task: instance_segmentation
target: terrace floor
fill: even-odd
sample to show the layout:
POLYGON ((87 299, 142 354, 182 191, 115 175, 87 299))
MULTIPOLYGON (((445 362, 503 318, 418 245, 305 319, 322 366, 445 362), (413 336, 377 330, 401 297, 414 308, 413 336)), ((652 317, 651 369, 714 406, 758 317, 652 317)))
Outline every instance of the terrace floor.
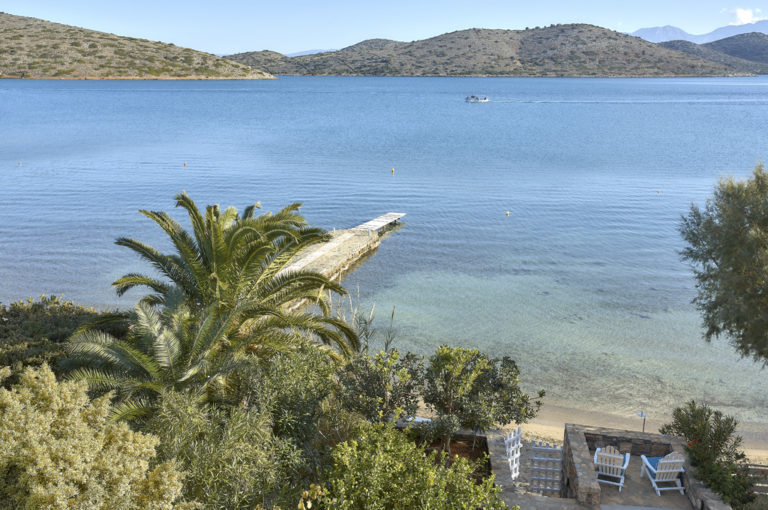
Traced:
MULTIPOLYGON (((510 506, 518 505, 525 510, 553 510, 570 509, 577 510, 590 508, 580 504, 574 499, 565 499, 535 495, 529 492, 530 472, 530 440, 523 435, 523 448, 521 458, 520 477, 512 482, 506 461, 503 437, 505 431, 490 432, 487 437, 493 470, 496 475, 496 483, 502 487, 501 497, 510 506)), ((662 491, 661 496, 657 496, 646 476, 640 478, 641 462, 640 456, 631 456, 624 485, 620 494, 617 486, 606 484, 600 484, 601 492, 601 510, 623 510, 694 509, 687 497, 676 491, 662 491)))
POLYGON ((646 476, 641 477, 641 460, 639 456, 632 456, 625 476, 625 484, 620 493, 618 487, 608 484, 600 484, 601 491, 600 500, 602 510, 612 510, 627 507, 627 506, 642 509, 672 508, 694 510, 687 497, 677 491, 661 491, 661 497, 657 495, 646 476))

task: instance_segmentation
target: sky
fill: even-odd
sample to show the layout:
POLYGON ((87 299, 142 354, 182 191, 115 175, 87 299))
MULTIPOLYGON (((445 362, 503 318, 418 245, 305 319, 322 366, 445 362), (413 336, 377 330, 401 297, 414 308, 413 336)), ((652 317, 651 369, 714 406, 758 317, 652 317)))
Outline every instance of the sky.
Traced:
POLYGON ((0 11, 128 36, 166 42, 218 54, 269 49, 285 54, 315 49, 339 49, 370 38, 383 38, 404 41, 420 40, 448 32, 470 28, 518 29, 564 23, 588 23, 623 32, 631 32, 640 28, 672 25, 694 34, 706 33, 725 25, 746 23, 768 18, 768 0, 740 3, 710 0, 614 0, 608 1, 586 0, 485 0, 481 2, 449 0, 267 0, 223 0, 211 1, 187 0, 0 0, 0 11))

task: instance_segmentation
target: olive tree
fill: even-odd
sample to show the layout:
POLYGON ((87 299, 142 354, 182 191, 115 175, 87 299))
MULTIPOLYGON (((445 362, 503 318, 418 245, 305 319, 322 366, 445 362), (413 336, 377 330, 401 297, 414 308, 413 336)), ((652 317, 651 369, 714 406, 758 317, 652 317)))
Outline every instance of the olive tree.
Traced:
MULTIPOLYGON (((462 427, 477 430, 485 430, 494 426, 501 426, 513 422, 524 423, 536 416, 541 403, 522 391, 519 385, 519 370, 514 361, 507 357, 500 359, 492 358, 476 349, 454 348, 443 345, 430 358, 430 363, 425 372, 424 402, 438 414, 437 426, 441 429, 444 448, 450 453, 450 439, 462 427)), ((543 398, 544 390, 538 392, 538 398, 543 398)))
POLYGON ((762 164, 756 167, 749 180, 721 179, 703 209, 692 203, 688 216, 683 216, 680 231, 687 245, 680 255, 691 264, 696 279, 697 295, 693 301, 702 314, 706 341, 722 336, 730 338, 735 348, 744 357, 750 356, 764 365, 768 362, 768 178, 762 164))
POLYGON ((366 354, 358 356, 347 364, 339 375, 341 400, 347 408, 360 414, 371 422, 379 422, 388 421, 400 411, 409 416, 415 415, 418 405, 421 374, 423 370, 421 358, 411 353, 402 358, 396 348, 388 351, 381 350, 374 358, 366 354))

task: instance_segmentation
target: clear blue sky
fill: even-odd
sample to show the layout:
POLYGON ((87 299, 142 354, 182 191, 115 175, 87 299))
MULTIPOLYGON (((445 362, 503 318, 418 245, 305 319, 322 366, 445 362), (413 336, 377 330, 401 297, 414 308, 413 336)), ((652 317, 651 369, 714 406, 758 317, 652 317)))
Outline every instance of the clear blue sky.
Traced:
POLYGON ((695 34, 708 32, 721 26, 757 20, 768 16, 768 0, 745 3, 705 0, 616 0, 608 1, 586 0, 486 0, 481 2, 449 0, 324 0, 220 0, 216 1, 174 0, 0 0, 0 11, 33 17, 123 35, 162 41, 218 54, 267 49, 288 53, 311 49, 338 49, 369 38, 385 38, 406 41, 428 38, 442 33, 474 27, 512 29, 563 23, 589 23, 624 32, 652 26, 673 25, 695 34))

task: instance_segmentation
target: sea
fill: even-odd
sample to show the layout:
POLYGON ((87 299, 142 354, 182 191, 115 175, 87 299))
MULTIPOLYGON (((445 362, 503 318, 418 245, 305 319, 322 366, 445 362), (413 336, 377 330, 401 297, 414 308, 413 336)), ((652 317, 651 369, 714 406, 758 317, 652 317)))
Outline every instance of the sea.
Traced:
POLYGON ((696 292, 691 269, 681 257, 680 221, 693 204, 703 206, 721 177, 745 178, 768 156, 768 77, 666 79, 287 77, 271 81, 138 81, 0 80, 0 303, 52 294, 99 308, 130 308, 142 293, 117 297, 110 283, 125 273, 153 271, 132 252, 113 243, 120 236, 134 237, 167 252, 172 249, 159 228, 138 209, 169 211, 183 223, 186 217, 174 206, 174 196, 185 190, 201 207, 214 203, 241 208, 259 201, 266 212, 297 202, 310 224, 330 229, 348 228, 388 212, 406 212, 403 224, 383 241, 378 251, 343 281, 351 297, 337 302, 337 309, 374 310, 374 324, 383 339, 393 312, 394 347, 429 355, 441 344, 475 347, 496 356, 516 359, 524 389, 546 389, 546 403, 632 417, 642 410, 657 420, 692 398, 712 405, 752 426, 768 428, 768 372, 751 359, 740 359, 727 338, 705 342, 699 313, 691 302, 696 292), (489 103, 465 103, 471 94, 489 96, 489 103))

